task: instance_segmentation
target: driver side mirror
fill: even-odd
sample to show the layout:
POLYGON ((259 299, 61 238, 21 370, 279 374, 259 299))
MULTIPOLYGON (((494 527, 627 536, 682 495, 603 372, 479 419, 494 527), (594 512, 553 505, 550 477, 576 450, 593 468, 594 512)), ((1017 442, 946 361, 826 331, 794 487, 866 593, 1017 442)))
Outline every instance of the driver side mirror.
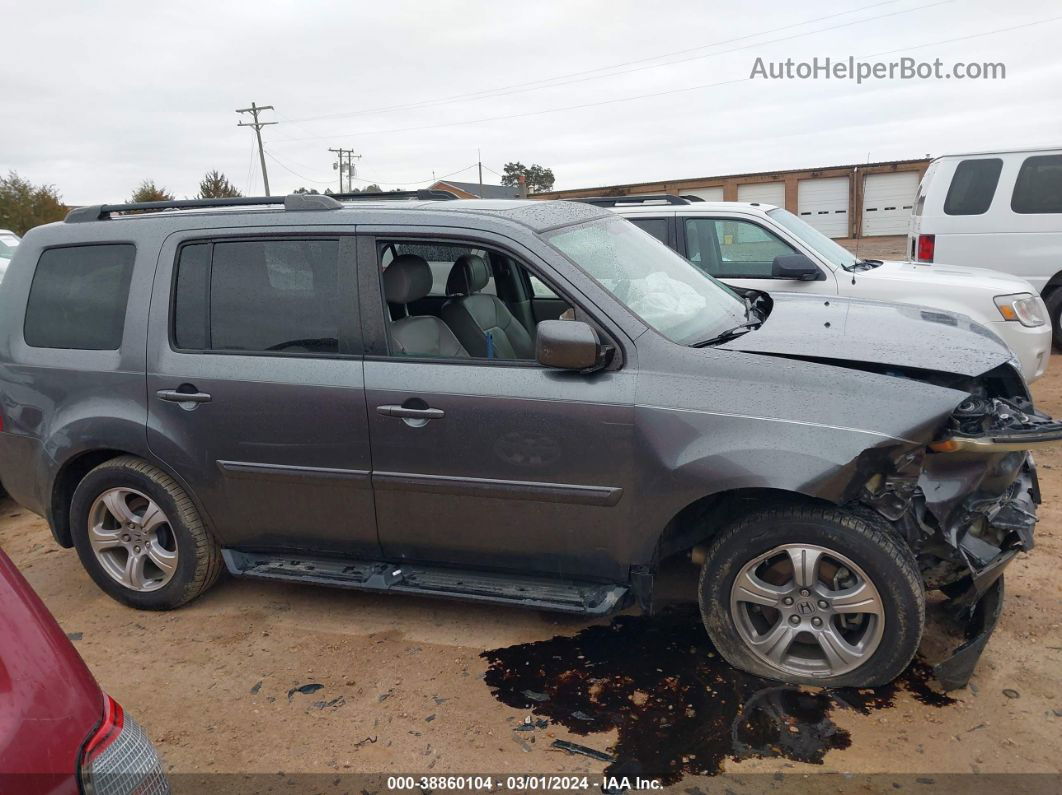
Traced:
POLYGON ((570 370, 591 371, 604 366, 607 346, 601 346, 596 329, 583 321, 545 320, 538 323, 536 329, 536 359, 539 364, 547 367, 570 370))
POLYGON ((780 255, 775 257, 772 263, 772 277, 808 281, 818 280, 823 277, 820 269, 811 259, 802 254, 793 254, 791 255, 780 255))

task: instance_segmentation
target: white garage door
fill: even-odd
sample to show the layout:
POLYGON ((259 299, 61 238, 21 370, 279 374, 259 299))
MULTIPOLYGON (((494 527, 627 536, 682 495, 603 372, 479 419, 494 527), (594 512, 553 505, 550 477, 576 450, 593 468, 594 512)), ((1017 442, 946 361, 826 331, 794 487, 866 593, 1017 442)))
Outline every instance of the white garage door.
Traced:
POLYGON ((798 215, 806 222, 827 236, 834 238, 848 237, 849 177, 837 177, 801 180, 798 184, 798 215))
POLYGON ((742 202, 755 202, 785 207, 785 184, 781 182, 743 184, 738 186, 738 200, 742 202))
POLYGON ((690 190, 681 191, 682 196, 695 196, 705 201, 723 201, 724 197, 723 187, 709 187, 690 190))
POLYGON ((862 222, 862 235, 867 236, 894 235, 906 235, 919 182, 919 172, 898 172, 882 174, 870 174, 865 177, 862 222))

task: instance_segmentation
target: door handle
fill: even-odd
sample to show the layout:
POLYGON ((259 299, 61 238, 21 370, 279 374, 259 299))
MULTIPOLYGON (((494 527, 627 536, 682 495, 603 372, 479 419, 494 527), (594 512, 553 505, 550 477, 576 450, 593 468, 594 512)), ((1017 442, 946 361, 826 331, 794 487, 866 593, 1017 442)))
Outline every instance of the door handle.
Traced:
POLYGON ((377 412, 383 416, 426 420, 443 418, 445 414, 443 410, 435 408, 412 408, 399 405, 384 405, 376 407, 377 412))
POLYGON ((211 401, 211 395, 206 393, 198 392, 184 392, 177 390, 172 390, 165 389, 158 390, 156 394, 159 399, 170 402, 183 403, 205 403, 211 401))

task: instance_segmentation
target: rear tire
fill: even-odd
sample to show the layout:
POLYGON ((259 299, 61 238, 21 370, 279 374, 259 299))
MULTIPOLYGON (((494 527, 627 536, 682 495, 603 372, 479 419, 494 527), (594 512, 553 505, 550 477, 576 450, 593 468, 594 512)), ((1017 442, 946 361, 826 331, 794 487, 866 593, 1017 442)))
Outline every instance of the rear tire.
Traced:
POLYGON ((888 683, 903 671, 917 651, 924 625, 925 593, 915 558, 908 546, 890 531, 854 514, 832 507, 787 506, 761 510, 740 519, 719 534, 709 548, 701 574, 699 592, 702 617, 711 640, 728 663, 753 674, 790 683, 835 687, 870 687, 888 683))
POLYGON ((222 558, 219 546, 207 530, 187 493, 166 473, 136 457, 123 456, 103 463, 89 472, 76 487, 71 504, 70 520, 75 547, 85 569, 100 588, 117 601, 138 609, 165 610, 176 608, 199 596, 217 580, 222 568, 222 558))

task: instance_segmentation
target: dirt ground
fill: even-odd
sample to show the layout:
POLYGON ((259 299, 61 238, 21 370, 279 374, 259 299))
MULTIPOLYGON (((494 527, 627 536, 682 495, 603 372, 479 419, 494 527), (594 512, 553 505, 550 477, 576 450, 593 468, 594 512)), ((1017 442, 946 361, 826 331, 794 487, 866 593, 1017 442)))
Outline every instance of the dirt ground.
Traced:
MULTIPOLYGON (((0 506, 0 545, 17 563, 68 633, 104 688, 144 725, 160 750, 179 790, 192 791, 182 773, 259 773, 252 790, 344 792, 346 779, 336 774, 602 773, 603 762, 550 749, 553 738, 569 739, 604 751, 616 741, 615 731, 577 736, 555 723, 533 731, 514 732, 530 712, 503 705, 485 684, 483 651, 575 634, 592 622, 515 609, 227 579, 198 601, 171 613, 138 612, 121 606, 98 591, 83 571, 74 552, 57 548, 42 520, 6 500, 0 506), (290 774, 328 773, 314 785, 290 774), (323 685, 315 693, 290 692, 305 684, 323 685)), ((1036 549, 1008 569, 1005 613, 968 689, 955 693, 957 704, 931 707, 900 691, 891 710, 835 710, 833 720, 852 737, 850 748, 826 752, 822 765, 772 758, 724 762, 724 775, 766 773, 757 785, 731 783, 731 789, 778 787, 792 782, 803 791, 831 779, 806 774, 842 773, 825 788, 835 792, 861 781, 866 789, 888 789, 887 778, 863 778, 868 774, 907 775, 910 786, 927 788, 947 773, 1061 773, 1062 764, 1062 450, 1038 456, 1043 497, 1036 549)), ((1062 357, 1056 357, 1046 378, 1033 386, 1038 405, 1062 416, 1062 357)), ((719 791, 719 780, 687 775, 676 788, 685 792, 719 791)), ((675 574, 681 585, 690 571, 675 574)), ((972 781, 954 784, 969 791, 972 781)))

